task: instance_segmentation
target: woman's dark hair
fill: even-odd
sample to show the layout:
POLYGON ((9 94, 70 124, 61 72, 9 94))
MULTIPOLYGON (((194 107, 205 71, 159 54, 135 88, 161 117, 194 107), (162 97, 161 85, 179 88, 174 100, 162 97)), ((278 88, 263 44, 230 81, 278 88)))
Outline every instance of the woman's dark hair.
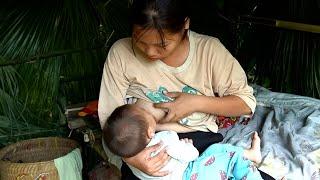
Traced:
MULTIPOLYGON (((170 33, 176 33, 181 31, 184 27, 186 21, 189 17, 189 5, 188 0, 132 0, 131 8, 131 12, 130 19, 132 27, 136 25, 144 29, 148 29, 152 28, 157 29, 161 38, 163 44, 164 42, 164 29, 170 33)), ((186 36, 186 31, 185 34, 186 36)))
POLYGON ((148 125, 143 119, 144 117, 135 112, 133 105, 124 105, 115 109, 107 120, 107 121, 103 129, 103 134, 104 140, 110 151, 119 156, 127 158, 134 156, 140 152, 146 147, 147 143, 147 133, 148 125))

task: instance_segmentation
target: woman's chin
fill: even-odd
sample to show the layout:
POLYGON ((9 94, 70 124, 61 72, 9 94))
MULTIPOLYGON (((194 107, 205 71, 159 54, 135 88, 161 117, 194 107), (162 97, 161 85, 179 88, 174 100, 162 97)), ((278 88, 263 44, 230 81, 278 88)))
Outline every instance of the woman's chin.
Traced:
POLYGON ((160 59, 161 58, 152 57, 148 57, 146 58, 150 61, 156 61, 160 59))

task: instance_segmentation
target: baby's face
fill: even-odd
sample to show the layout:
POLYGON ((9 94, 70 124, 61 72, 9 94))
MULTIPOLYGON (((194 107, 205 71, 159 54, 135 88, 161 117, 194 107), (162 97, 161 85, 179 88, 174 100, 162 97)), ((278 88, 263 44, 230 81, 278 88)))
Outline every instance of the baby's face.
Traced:
POLYGON ((155 117, 143 108, 141 108, 141 107, 137 105, 136 108, 137 113, 138 113, 144 117, 143 119, 140 119, 146 122, 148 124, 149 128, 153 128, 152 129, 155 133, 156 125, 156 121, 155 117))

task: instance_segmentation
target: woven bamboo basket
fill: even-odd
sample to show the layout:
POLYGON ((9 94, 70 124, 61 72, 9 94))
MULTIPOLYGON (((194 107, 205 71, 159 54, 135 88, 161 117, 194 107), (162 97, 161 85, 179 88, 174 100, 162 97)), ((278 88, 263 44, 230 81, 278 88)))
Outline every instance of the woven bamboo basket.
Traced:
POLYGON ((56 137, 48 137, 46 138, 41 138, 26 140, 12 144, 0 150, 0 180, 30 180, 28 179, 37 180, 59 180, 59 175, 54 163, 54 159, 61 157, 67 154, 79 146, 76 141, 69 139, 62 138, 56 137))

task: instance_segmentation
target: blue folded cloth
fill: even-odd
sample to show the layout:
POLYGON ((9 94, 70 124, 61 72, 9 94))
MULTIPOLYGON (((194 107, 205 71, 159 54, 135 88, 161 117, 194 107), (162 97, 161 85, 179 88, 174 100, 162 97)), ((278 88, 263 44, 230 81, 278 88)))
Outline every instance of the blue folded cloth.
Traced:
POLYGON ((64 156, 56 159, 54 159, 55 167, 57 168, 59 175, 60 180, 82 180, 82 170, 83 166, 82 162, 81 153, 79 148, 76 148, 71 152, 64 156))

